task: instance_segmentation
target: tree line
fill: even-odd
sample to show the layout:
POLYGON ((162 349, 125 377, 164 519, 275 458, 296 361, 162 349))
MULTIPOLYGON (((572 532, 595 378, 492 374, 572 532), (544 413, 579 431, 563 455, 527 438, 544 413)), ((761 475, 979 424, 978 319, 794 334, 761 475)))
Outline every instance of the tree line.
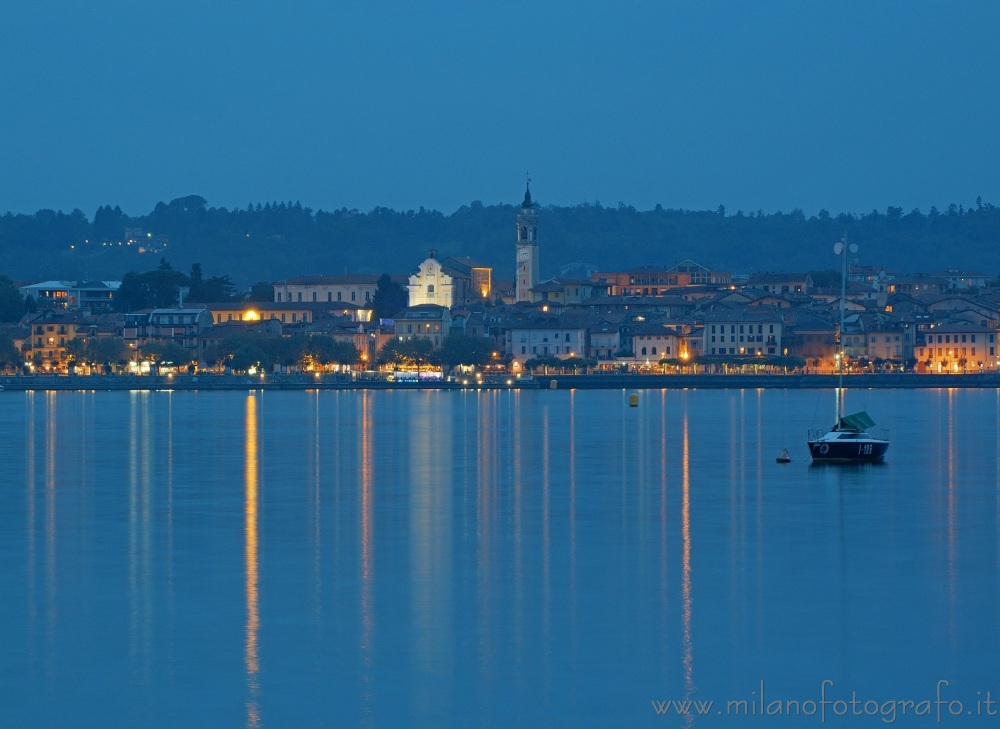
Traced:
MULTIPOLYGON (((85 213, 42 210, 33 215, 8 213, 0 217, 0 268, 19 281, 51 278, 118 279, 124 271, 151 271, 165 255, 184 271, 197 262, 209 270, 225 271, 241 289, 257 281, 273 281, 304 274, 383 273, 410 274, 433 247, 443 256, 467 256, 494 268, 496 277, 513 277, 514 223, 519 204, 471 202, 448 215, 429 209, 398 211, 379 206, 365 213, 356 209, 314 210, 292 201, 249 204, 243 208, 211 207, 203 197, 192 195, 159 203, 146 215, 128 215, 117 206, 101 205, 90 220, 85 213)), ((861 262, 909 273, 960 267, 990 274, 1000 271, 1000 209, 978 198, 973 204, 908 211, 896 206, 865 212, 820 213, 744 211, 688 211, 657 206, 644 212, 624 203, 609 207, 590 201, 573 206, 539 205, 542 278, 596 270, 618 270, 641 265, 672 265, 689 257, 715 270, 797 272, 830 267, 832 243, 846 235, 861 246, 861 262)))

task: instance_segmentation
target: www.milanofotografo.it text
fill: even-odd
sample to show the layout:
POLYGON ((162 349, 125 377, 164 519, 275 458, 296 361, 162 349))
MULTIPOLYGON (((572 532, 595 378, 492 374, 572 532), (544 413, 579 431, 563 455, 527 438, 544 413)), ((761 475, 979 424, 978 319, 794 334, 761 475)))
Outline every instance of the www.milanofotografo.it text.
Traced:
POLYGON ((988 716, 1000 716, 1000 706, 989 690, 976 692, 975 696, 964 699, 949 694, 950 681, 944 679, 938 680, 934 689, 923 697, 884 699, 869 698, 859 694, 857 690, 837 691, 834 680, 827 679, 822 681, 813 698, 775 698, 767 696, 765 682, 760 680, 758 688, 750 692, 749 698, 721 701, 693 698, 652 700, 652 709, 659 716, 709 716, 743 717, 752 716, 791 717, 812 717, 822 723, 833 720, 856 717, 878 717, 887 725, 903 717, 924 717, 937 723, 957 717, 988 716))

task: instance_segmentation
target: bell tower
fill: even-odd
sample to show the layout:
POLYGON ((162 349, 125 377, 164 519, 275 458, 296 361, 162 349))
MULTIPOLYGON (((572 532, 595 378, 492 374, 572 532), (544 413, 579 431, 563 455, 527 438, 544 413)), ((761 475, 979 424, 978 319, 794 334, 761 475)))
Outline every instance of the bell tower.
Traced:
POLYGON ((537 239, 538 215, 531 198, 530 189, 530 178, 528 178, 525 195, 516 219, 517 233, 516 251, 517 257, 516 277, 515 281, 516 301, 533 301, 532 289, 538 284, 539 268, 539 251, 537 239))

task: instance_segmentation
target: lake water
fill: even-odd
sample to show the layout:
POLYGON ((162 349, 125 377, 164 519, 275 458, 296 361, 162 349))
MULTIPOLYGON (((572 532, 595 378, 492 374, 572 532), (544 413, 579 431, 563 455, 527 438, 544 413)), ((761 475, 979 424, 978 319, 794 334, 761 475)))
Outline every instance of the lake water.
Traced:
POLYGON ((859 467, 810 466, 805 429, 832 423, 833 394, 809 390, 643 391, 633 409, 625 391, 30 392, 0 393, 0 727, 592 727, 858 724, 852 713, 869 713, 868 724, 973 725, 998 722, 1000 631, 1000 394, 994 390, 900 390, 851 393, 847 398, 893 432, 885 464, 859 467), (674 701, 699 701, 704 716, 678 716, 674 701), (794 462, 778 466, 774 457, 787 446, 794 462))

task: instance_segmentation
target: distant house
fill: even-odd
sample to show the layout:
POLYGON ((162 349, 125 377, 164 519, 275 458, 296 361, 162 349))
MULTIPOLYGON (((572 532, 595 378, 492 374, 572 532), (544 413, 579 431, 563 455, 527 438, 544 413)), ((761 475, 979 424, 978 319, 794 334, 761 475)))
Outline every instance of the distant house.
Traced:
POLYGON ((19 287, 19 291, 24 298, 31 297, 38 304, 47 304, 55 308, 86 311, 104 311, 109 309, 113 301, 114 294, 121 285, 121 281, 90 281, 76 282, 51 280, 19 287))
POLYGON ((552 302, 557 304, 570 305, 580 304, 584 301, 603 294, 607 288, 605 284, 584 279, 555 278, 540 282, 531 288, 533 302, 552 302))
POLYGON ((687 359, 688 353, 684 343, 684 336, 676 329, 655 323, 645 323, 637 326, 632 332, 632 349, 635 362, 639 364, 648 363, 652 365, 658 365, 661 359, 687 359))
POLYGON ((812 277, 807 273, 795 273, 791 274, 781 273, 759 273, 751 275, 744 288, 761 290, 771 294, 779 295, 808 294, 813 286, 812 277))
POLYGON ((945 373, 967 371, 971 368, 989 370, 997 369, 997 331, 977 324, 962 322, 939 324, 923 332, 923 340, 916 343, 914 350, 919 369, 945 373))
POLYGON ((835 365, 837 325, 829 321, 814 316, 803 315, 795 317, 794 322, 788 324, 785 334, 785 340, 781 354, 800 357, 805 360, 807 367, 814 368, 832 369, 835 365))
MULTIPOLYGON (((341 302, 364 306, 369 305, 375 294, 380 276, 365 274, 351 274, 338 276, 317 275, 313 276, 300 276, 274 283, 274 303, 326 303, 341 302)), ((395 275, 392 280, 405 285, 405 277, 395 275)))
POLYGON ((752 309, 729 310, 725 309, 701 313, 698 317, 705 330, 703 355, 775 355, 780 354, 784 325, 782 317, 777 311, 760 307, 752 309))
POLYGON ((714 271, 689 259, 687 259, 668 269, 667 273, 680 274, 686 274, 690 280, 690 285, 695 286, 703 285, 712 286, 727 286, 732 284, 732 276, 731 272, 714 271))
POLYGON ((149 344, 159 344, 174 343, 186 348, 194 350, 199 346, 198 338, 202 331, 212 325, 211 313, 204 306, 195 308, 165 308, 126 313, 124 319, 123 338, 130 347, 139 349, 149 344))
POLYGON ((435 347, 440 347, 445 337, 450 333, 452 320, 449 308, 432 304, 422 304, 416 306, 408 307, 394 317, 394 330, 397 337, 404 340, 419 337, 429 339, 435 347))
POLYGON ((588 329, 585 325, 567 323, 555 318, 540 318, 535 320, 512 322, 506 332, 505 351, 512 355, 515 368, 522 367, 527 360, 548 357, 567 359, 575 357, 585 357, 589 350, 588 329))
POLYGON ((29 343, 32 359, 36 365, 52 369, 60 367, 68 358, 67 348, 77 335, 77 330, 86 323, 79 312, 49 309, 28 317, 25 321, 31 332, 29 343))

